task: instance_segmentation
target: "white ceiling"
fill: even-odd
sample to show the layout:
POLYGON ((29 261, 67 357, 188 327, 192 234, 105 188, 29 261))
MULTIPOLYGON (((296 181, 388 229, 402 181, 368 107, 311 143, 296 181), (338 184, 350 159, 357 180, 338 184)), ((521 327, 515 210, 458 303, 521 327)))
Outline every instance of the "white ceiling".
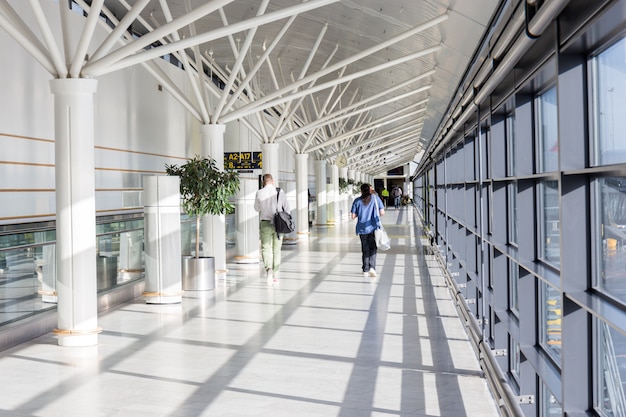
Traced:
MULTIPOLYGON (((235 119, 255 121, 264 120, 264 127, 253 129, 260 141, 285 143, 296 151, 312 153, 314 157, 333 162, 338 154, 347 156, 349 168, 375 175, 413 160, 433 137, 500 0, 310 0, 304 2, 294 0, 77 0, 86 12, 92 7, 111 19, 114 25, 132 12, 138 16, 129 19, 130 28, 153 45, 154 58, 169 51, 185 62, 183 52, 189 60, 188 71, 193 72, 202 65, 203 73, 217 75, 235 94, 245 77, 254 73, 241 100, 228 109, 231 94, 212 87, 211 100, 206 100, 207 92, 183 99, 202 123, 228 122, 235 119), (266 59, 257 64, 288 20, 288 16, 269 22, 258 22, 262 15, 269 20, 274 14, 290 10, 295 18, 266 59), (355 56, 392 40, 405 32, 422 26, 428 27, 357 60, 355 56), (241 66, 229 80, 240 50, 245 53, 241 66), (327 122, 314 124, 330 113, 327 122), (295 13, 302 6, 312 9, 295 13), (259 13, 261 5, 266 5, 266 11, 259 13), (410 84, 404 82, 421 77, 410 84), (407 85, 391 90, 403 83, 407 85)), ((118 43, 109 51, 82 64, 80 76, 94 76, 152 58, 143 46, 124 52, 118 43)), ((141 44, 127 35, 122 44, 141 44)))

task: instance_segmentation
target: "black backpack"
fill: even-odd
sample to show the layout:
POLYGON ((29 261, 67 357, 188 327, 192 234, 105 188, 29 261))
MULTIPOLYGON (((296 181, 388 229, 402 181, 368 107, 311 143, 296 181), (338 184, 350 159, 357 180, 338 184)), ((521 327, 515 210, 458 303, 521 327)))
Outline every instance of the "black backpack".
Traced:
POLYGON ((278 234, 287 234, 293 232, 295 229, 295 224, 292 217, 288 212, 284 211, 284 207, 283 206, 280 212, 278 209, 278 201, 281 189, 277 187, 277 207, 276 212, 274 216, 274 225, 275 229, 278 234))

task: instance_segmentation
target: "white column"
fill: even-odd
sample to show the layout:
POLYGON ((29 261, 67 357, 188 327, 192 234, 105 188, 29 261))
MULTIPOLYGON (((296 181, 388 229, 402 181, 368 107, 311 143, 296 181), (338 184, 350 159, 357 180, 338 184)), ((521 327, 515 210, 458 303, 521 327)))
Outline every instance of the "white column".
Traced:
MULTIPOLYGON (((349 215, 348 214, 351 208, 348 203, 349 195, 348 193, 344 192, 339 195, 340 200, 341 216, 341 221, 349 219, 349 215)), ((339 176, 347 181, 348 179, 348 167, 342 167, 339 171, 339 176)))
POLYGON ((317 207, 316 214, 316 219, 315 223, 318 225, 327 225, 327 199, 326 168, 326 160, 315 160, 316 180, 316 203, 317 207))
POLYGON ((124 281, 140 276, 143 271, 142 260, 142 256, 143 252, 142 248, 143 244, 143 238, 139 231, 121 233, 120 238, 120 246, 119 267, 121 280, 124 281))
POLYGON ((295 154, 296 182, 296 231, 298 235, 309 235, 309 221, 308 216, 309 212, 308 185, 308 154, 295 154))
POLYGON ((356 174, 355 170, 349 169, 348 168, 347 173, 348 180, 352 180, 355 181, 356 179, 356 174))
POLYGON ((94 120, 94 97, 97 87, 97 81, 92 79, 55 79, 50 81, 51 92, 54 96, 55 116, 55 172, 56 194, 56 233, 58 316, 58 328, 54 331, 58 336, 58 345, 63 346, 92 346, 98 343, 97 296, 96 240, 95 205, 94 120))
POLYGON ((236 248, 235 263, 258 263, 260 254, 259 249, 259 222, 258 215, 254 209, 255 194, 258 189, 258 178, 251 176, 240 176, 240 188, 236 195, 236 248))
POLYGON ((143 294, 147 304, 161 304, 180 303, 182 299, 182 269, 180 209, 180 178, 176 176, 155 175, 144 177, 144 224, 145 290, 143 294))
MULTIPOLYGON (((226 238, 225 215, 206 215, 202 220, 202 224, 203 256, 211 256, 215 258, 215 269, 216 277, 226 273, 226 238)), ((218 168, 224 170, 224 139, 225 125, 221 124, 204 124, 200 128, 203 150, 204 154, 214 159, 218 168)))
POLYGON ((330 183, 328 187, 328 208, 327 212, 328 216, 328 223, 333 224, 339 221, 340 216, 339 195, 339 167, 334 164, 330 164, 330 183))
POLYGON ((267 175, 267 173, 271 174, 274 180, 276 187, 283 187, 280 183, 279 174, 279 166, 281 165, 279 159, 279 144, 275 143, 261 143, 262 157, 262 173, 267 175))

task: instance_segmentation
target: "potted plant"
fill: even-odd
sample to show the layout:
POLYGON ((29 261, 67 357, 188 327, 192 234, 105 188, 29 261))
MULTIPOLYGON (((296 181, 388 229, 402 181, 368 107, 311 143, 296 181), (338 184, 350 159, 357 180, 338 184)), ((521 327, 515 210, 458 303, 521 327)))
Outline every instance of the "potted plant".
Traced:
POLYGON ((183 258, 183 289, 192 289, 197 290, 214 288, 214 258, 208 258, 200 257, 200 221, 202 216, 209 215, 220 215, 232 212, 235 208, 229 200, 239 189, 239 175, 236 171, 219 169, 214 159, 197 155, 186 163, 181 165, 166 165, 166 174, 180 177, 180 184, 181 204, 184 211, 190 216, 196 216, 196 230, 195 255, 190 263, 190 257, 183 258), (209 276, 203 275, 207 273, 206 268, 211 268, 209 276), (207 259, 211 262, 203 261, 207 259))
POLYGON ((338 181, 339 187, 339 193, 346 194, 348 193, 350 184, 345 178, 341 177, 340 176, 338 181))

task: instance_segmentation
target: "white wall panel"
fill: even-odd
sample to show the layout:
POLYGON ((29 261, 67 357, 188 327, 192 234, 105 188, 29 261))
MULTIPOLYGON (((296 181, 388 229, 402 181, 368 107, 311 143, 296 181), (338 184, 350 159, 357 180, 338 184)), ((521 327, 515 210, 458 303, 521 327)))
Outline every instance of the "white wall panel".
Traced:
MULTIPOLYGON (((142 205, 142 176, 165 173, 165 164, 178 164, 202 151, 198 122, 140 65, 99 77, 95 99, 95 164, 96 210, 101 215, 142 205)), ((55 206, 54 191, 42 192, 37 190, 54 190, 54 107, 49 82, 52 78, 16 41, 0 30, 0 50, 5 57, 11 57, 11 65, 0 65, 0 150, 0 200, 11 203, 0 205, 0 224, 27 222, 32 221, 32 216, 54 216, 55 206)), ((238 121, 227 124, 225 136, 225 151, 247 150, 260 152, 260 140, 238 121)), ((184 92, 192 91, 186 76, 181 69, 158 58, 156 62, 184 92)), ((280 181, 293 181, 294 161, 291 148, 282 143, 280 149, 281 166, 280 181)), ((56 37, 60 39, 58 4, 44 1, 43 6, 56 37)), ((21 9, 28 9, 28 2, 18 2, 14 5, 32 28, 36 25, 30 14, 21 9)), ((79 38, 82 28, 82 16, 77 13, 70 16, 74 26, 75 39, 79 38)), ((106 34, 103 28, 98 25, 95 38, 103 39, 106 34)), ((88 48, 91 54, 94 50, 97 40, 88 48)))

